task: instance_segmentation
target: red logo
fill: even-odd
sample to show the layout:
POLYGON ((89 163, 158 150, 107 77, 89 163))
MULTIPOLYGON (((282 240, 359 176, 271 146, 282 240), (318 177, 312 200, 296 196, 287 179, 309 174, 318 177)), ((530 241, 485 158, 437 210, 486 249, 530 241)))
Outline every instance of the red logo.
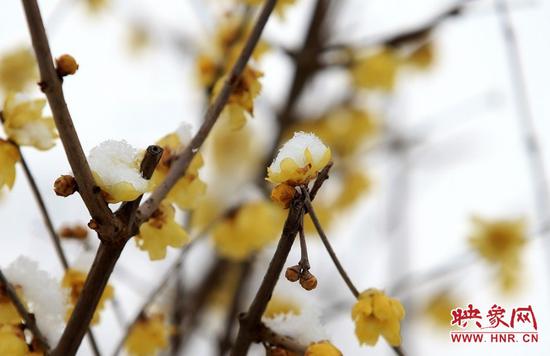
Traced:
POLYGON ((458 330, 450 330, 451 342, 479 343, 486 342, 513 343, 517 342, 534 343, 538 342, 538 329, 536 317, 532 306, 520 307, 513 308, 510 313, 502 306, 495 304, 484 314, 477 308, 470 304, 465 308, 456 308, 451 311, 451 320, 450 325, 458 328, 458 330))

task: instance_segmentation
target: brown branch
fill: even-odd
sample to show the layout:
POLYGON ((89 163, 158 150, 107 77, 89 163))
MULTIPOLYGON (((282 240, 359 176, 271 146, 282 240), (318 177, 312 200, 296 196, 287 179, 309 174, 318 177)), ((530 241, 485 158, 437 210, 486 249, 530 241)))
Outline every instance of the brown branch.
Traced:
POLYGON ((252 342, 258 338, 257 329, 271 296, 285 263, 299 229, 300 225, 300 219, 302 215, 303 205, 303 200, 298 196, 291 204, 281 237, 262 282, 246 314, 241 315, 239 332, 234 346, 231 352, 231 356, 242 356, 246 355, 252 342))
POLYGON ((52 114, 69 162, 78 185, 80 194, 92 218, 98 225, 98 233, 110 236, 119 230, 121 226, 107 205, 101 194, 99 187, 97 187, 79 140, 63 94, 62 82, 55 69, 45 29, 38 5, 36 0, 22 0, 23 5, 41 77, 40 87, 47 97, 52 114))
POLYGON ((251 273, 253 262, 253 256, 245 261, 239 264, 240 272, 239 278, 233 294, 231 303, 226 315, 224 332, 219 341, 219 356, 223 356, 231 349, 233 333, 235 322, 243 303, 242 299, 247 286, 248 280, 251 273))
POLYGON ((259 330, 259 338, 255 341, 266 343, 273 346, 280 346, 286 350, 291 351, 300 355, 304 354, 307 347, 301 344, 297 341, 290 337, 283 335, 277 333, 265 325, 266 324, 261 323, 259 330))
MULTIPOLYGON (((126 243, 131 235, 127 237, 113 241, 102 240, 99 247, 92 265, 89 272, 82 291, 60 340, 57 346, 51 354, 58 356, 75 355, 85 332, 89 325, 102 294, 105 288, 116 263, 126 243)), ((162 149, 159 150, 158 146, 149 146, 142 161, 142 176, 146 179, 150 179, 157 164, 162 154, 162 149)), ((125 219, 132 219, 129 215, 139 203, 141 196, 134 201, 122 206, 117 213, 125 219)))
POLYGON ((34 316, 27 311, 25 306, 18 296, 13 286, 9 282, 6 278, 0 269, 0 285, 6 292, 7 296, 16 308, 19 314, 24 321, 26 326, 32 333, 34 337, 37 341, 39 345, 47 355, 49 353, 50 347, 45 336, 41 332, 38 327, 35 320, 34 316))
POLYGON ((243 71, 255 48, 259 40, 265 26, 273 10, 277 0, 266 0, 265 4, 261 11, 259 16, 245 45, 231 71, 220 92, 213 103, 209 107, 205 115, 203 123, 199 130, 181 154, 176 157, 165 179, 146 201, 138 208, 136 223, 138 224, 149 219, 151 215, 158 207, 160 203, 166 196, 172 188, 185 173, 193 158, 200 148, 208 136, 238 82, 239 77, 243 71))
POLYGON ((305 196, 304 203, 308 213, 323 243, 338 271, 355 298, 358 298, 360 294, 347 273, 340 262, 329 241, 316 215, 311 202, 308 190, 302 187, 301 192, 305 196))

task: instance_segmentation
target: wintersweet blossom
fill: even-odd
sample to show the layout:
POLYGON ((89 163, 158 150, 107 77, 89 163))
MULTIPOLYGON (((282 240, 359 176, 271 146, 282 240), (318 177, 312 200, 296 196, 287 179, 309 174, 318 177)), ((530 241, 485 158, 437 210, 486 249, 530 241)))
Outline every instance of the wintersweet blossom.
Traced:
POLYGON ((54 121, 52 117, 44 117, 42 113, 46 103, 46 99, 32 99, 26 95, 10 92, 7 96, 4 102, 3 114, 4 120, 4 129, 9 138, 20 145, 34 147, 40 150, 47 150, 51 148, 55 145, 55 140, 58 136, 54 121))
MULTIPOLYGON (((237 83, 230 96, 226 104, 222 113, 224 118, 228 120, 232 129, 237 130, 243 127, 246 123, 247 114, 253 117, 254 107, 254 100, 260 93, 262 87, 259 80, 264 74, 248 65, 247 65, 237 80, 237 83)), ((222 76, 217 82, 214 87, 212 99, 213 101, 217 97, 228 78, 226 76, 222 76)))
POLYGON ((38 79, 38 69, 34 54, 31 49, 23 47, 24 48, 18 48, 7 53, 0 57, 0 87, 5 92, 19 92, 27 88, 30 84, 34 84, 38 79))
POLYGON ((331 156, 331 150, 315 135, 310 133, 296 132, 293 137, 285 143, 279 151, 277 156, 273 162, 268 168, 268 175, 267 180, 273 183, 279 184, 283 183, 294 186, 305 184, 316 177, 319 172, 330 162, 331 156))
POLYGON ((288 315, 286 314, 298 315, 301 313, 301 309, 299 305, 292 300, 276 296, 273 296, 270 300, 263 315, 264 318, 272 319, 280 315, 288 315))
POLYGON ((321 341, 309 345, 306 350, 304 356, 343 356, 342 352, 339 350, 332 344, 328 341, 321 341))
POLYGON ((29 348, 26 342, 24 332, 18 326, 5 324, 5 325, 0 324, 0 355, 19 356, 29 356, 29 348))
POLYGON ((151 260, 159 260, 166 258, 166 250, 168 246, 176 248, 181 247, 188 242, 189 238, 187 233, 175 220, 175 208, 170 204, 162 203, 148 221, 140 226, 139 234, 135 238, 136 245, 143 251, 147 251, 151 260))
POLYGON ((310 305, 302 307, 298 314, 291 312, 283 314, 276 314, 272 317, 263 316, 262 321, 269 328, 281 335, 289 336, 305 344, 309 344, 317 342, 321 340, 327 340, 327 335, 323 325, 322 325, 318 309, 310 305))
POLYGON ((216 225, 213 229, 212 236, 215 246, 219 254, 230 259, 238 261, 245 259, 252 253, 259 250, 269 243, 277 239, 280 232, 280 227, 284 218, 282 210, 272 203, 265 201, 253 201, 243 205, 235 212, 216 225))
POLYGON ((37 324, 39 328, 51 344, 55 344, 60 336, 63 324, 63 317, 65 310, 65 295, 59 285, 58 281, 53 278, 45 271, 39 269, 38 263, 26 257, 20 256, 3 271, 5 275, 12 285, 19 286, 21 295, 28 305, 30 310, 35 316, 37 324))
POLYGON ((448 330, 449 324, 449 317, 451 314, 451 310, 455 308, 457 305, 461 305, 461 302, 458 300, 447 291, 442 291, 429 298, 424 308, 424 312, 427 317, 437 326, 443 329, 448 330))
POLYGON ((19 151, 11 142, 4 140, 0 139, 0 190, 5 186, 12 190, 15 180, 16 174, 16 170, 15 165, 20 159, 19 151))
POLYGON ((399 59, 391 49, 383 49, 376 53, 365 56, 361 56, 353 60, 350 71, 354 84, 359 88, 382 90, 388 92, 394 90, 399 64, 399 59))
MULTIPOLYGON (((66 311, 66 319, 69 319, 80 296, 82 292, 87 275, 86 271, 79 270, 77 265, 72 268, 69 268, 65 273, 60 285, 67 290, 69 295, 69 305, 66 311)), ((100 313, 105 308, 105 304, 108 299, 112 299, 114 295, 114 290, 111 285, 107 285, 104 290, 101 296, 93 316, 91 323, 93 325, 100 323, 100 313)))
MULTIPOLYGON (((200 152, 197 152, 192 160, 183 177, 178 180, 165 199, 166 202, 174 203, 180 209, 185 209, 194 208, 200 199, 206 193, 206 184, 200 179, 199 170, 204 164, 203 158, 200 152)), ((159 140, 156 144, 163 148, 163 153, 160 161, 155 170, 151 180, 151 188, 154 189, 164 181, 176 156, 181 153, 190 142, 192 137, 191 132, 191 125, 186 123, 182 123, 175 132, 170 133, 159 140)))
POLYGON ((358 170, 349 170, 344 172, 342 180, 340 192, 334 202, 333 207, 340 209, 344 209, 353 206, 361 197, 364 193, 368 191, 371 186, 371 180, 367 174, 358 170))
POLYGON ((150 316, 144 316, 141 318, 133 325, 131 330, 125 343, 125 347, 129 355, 136 356, 148 356, 157 355, 160 351, 168 346, 169 331, 163 314, 155 314, 150 316))
POLYGON ((137 150, 125 141, 106 140, 91 150, 88 159, 95 181, 102 190, 106 200, 110 203, 115 203, 123 201, 132 201, 148 190, 149 182, 141 176, 140 169, 141 156, 137 150))
POLYGON ((400 321, 405 317, 405 311, 401 303, 396 299, 389 297, 382 291, 372 288, 361 293, 357 301, 352 310, 352 317, 355 322, 355 332, 360 344, 375 345, 378 340, 381 334, 391 346, 398 346, 401 344, 400 327, 400 321))
MULTIPOLYGON (((5 324, 14 325, 18 325, 23 321, 17 310, 15 306, 11 301, 11 300, 5 292, 3 287, 0 283, 0 326, 5 324)), ((26 305, 25 299, 23 295, 21 286, 15 285, 14 288, 20 300, 26 305)))
POLYGON ((519 277, 521 262, 521 254, 527 241, 526 230, 526 223, 523 218, 507 220, 499 220, 491 221, 476 216, 471 219, 474 225, 474 230, 470 236, 469 241, 470 245, 484 259, 498 268, 498 275, 502 289, 506 291, 512 290, 517 284, 519 277))

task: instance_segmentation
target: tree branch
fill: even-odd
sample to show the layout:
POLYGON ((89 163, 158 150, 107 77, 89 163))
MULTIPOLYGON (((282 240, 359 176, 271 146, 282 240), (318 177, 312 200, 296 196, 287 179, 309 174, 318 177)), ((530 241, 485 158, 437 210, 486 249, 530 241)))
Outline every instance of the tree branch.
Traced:
POLYGON ((276 332, 266 326, 265 324, 261 323, 259 330, 259 337, 258 341, 266 343, 273 346, 279 346, 289 351, 302 355, 305 353, 306 347, 290 337, 276 333, 276 332))
POLYGON ((57 129, 70 165, 79 188, 79 192, 92 218, 97 222, 100 234, 111 235, 118 231, 121 226, 107 205, 101 194, 101 190, 97 186, 94 179, 82 148, 64 97, 62 86, 62 82, 55 69, 45 29, 38 5, 36 0, 22 0, 23 5, 41 77, 40 87, 47 97, 57 129))
POLYGON ((172 188, 185 173, 193 158, 200 148, 208 136, 222 111, 237 83, 239 78, 252 54, 253 51, 259 40, 265 26, 273 10, 277 0, 266 0, 265 4, 261 11, 259 16, 246 43, 223 86, 221 91, 206 112, 203 123, 199 130, 181 154, 176 157, 165 179, 146 201, 138 208, 136 222, 138 225, 144 221, 148 220, 153 212, 157 209, 160 203, 166 196, 172 188))
POLYGON ((15 306, 19 314, 25 322, 26 327, 32 332, 34 337, 37 341, 40 347, 48 354, 50 347, 45 336, 41 332, 35 322, 34 316, 29 313, 23 303, 19 298, 13 286, 9 282, 6 278, 0 269, 0 287, 3 287, 5 289, 7 296, 15 306))

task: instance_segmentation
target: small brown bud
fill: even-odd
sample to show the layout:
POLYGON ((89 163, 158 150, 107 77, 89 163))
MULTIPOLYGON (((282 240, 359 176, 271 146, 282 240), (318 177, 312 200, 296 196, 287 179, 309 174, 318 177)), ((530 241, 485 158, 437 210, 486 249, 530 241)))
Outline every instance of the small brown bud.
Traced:
POLYGON ((55 193, 59 196, 66 197, 71 195, 77 191, 78 189, 76 181, 74 177, 69 175, 62 175, 55 181, 54 185, 54 189, 55 193))
POLYGON ((93 219, 91 219, 88 224, 88 227, 93 230, 94 230, 94 231, 98 229, 99 227, 98 223, 93 219))
POLYGON ((309 291, 315 289, 317 285, 317 280, 315 276, 308 271, 306 271, 300 278, 300 284, 304 289, 309 291))
POLYGON ((271 195, 271 199, 282 206, 286 209, 289 208, 290 204, 296 193, 296 189, 290 185, 284 184, 279 184, 272 189, 271 195))
POLYGON ((71 239, 78 239, 82 240, 87 238, 88 234, 88 231, 84 226, 80 225, 75 225, 73 226, 64 226, 60 229, 59 234, 61 237, 71 239))
POLYGON ((296 265, 289 267, 286 269, 285 276, 289 281, 294 282, 298 281, 300 278, 300 269, 299 265, 296 265))
POLYGON ((78 63, 76 61, 72 56, 68 54, 65 54, 56 59, 56 70, 59 76, 62 77, 75 74, 79 67, 78 63))

